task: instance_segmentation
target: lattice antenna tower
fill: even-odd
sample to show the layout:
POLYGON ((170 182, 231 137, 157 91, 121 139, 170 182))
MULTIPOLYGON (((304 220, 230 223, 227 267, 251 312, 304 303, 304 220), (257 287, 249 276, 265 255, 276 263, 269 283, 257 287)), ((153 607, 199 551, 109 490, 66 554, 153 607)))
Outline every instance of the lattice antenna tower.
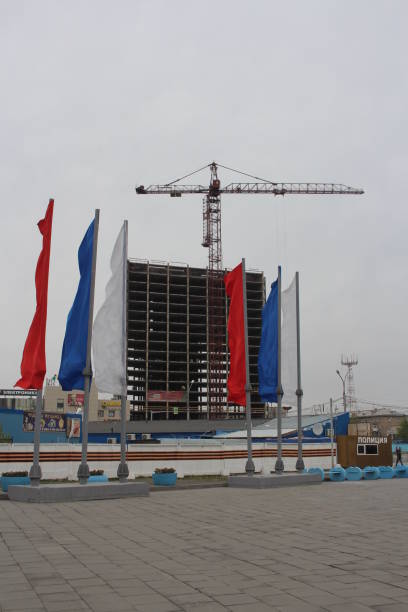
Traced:
POLYGON ((347 367, 347 371, 346 375, 347 381, 347 392, 349 407, 350 412, 355 412, 356 406, 356 394, 355 387, 353 370, 353 366, 358 365, 358 357, 353 354, 349 356, 343 356, 342 354, 341 361, 342 365, 347 367))

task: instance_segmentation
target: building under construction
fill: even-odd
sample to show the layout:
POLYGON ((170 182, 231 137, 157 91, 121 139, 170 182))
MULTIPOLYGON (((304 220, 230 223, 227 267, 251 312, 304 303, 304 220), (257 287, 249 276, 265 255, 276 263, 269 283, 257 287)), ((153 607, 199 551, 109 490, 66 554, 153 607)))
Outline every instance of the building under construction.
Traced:
MULTIPOLYGON (((216 306, 217 337, 221 340, 215 350, 211 336, 209 322, 209 292, 211 288, 211 278, 207 268, 194 268, 183 265, 174 265, 136 260, 129 260, 128 267, 128 395, 131 405, 131 419, 219 418, 244 416, 244 408, 227 404, 226 384, 229 366, 227 326, 228 310, 228 300, 223 289, 216 306)), ((250 376, 252 387, 252 412, 255 417, 264 415, 264 405, 258 394, 258 377, 257 362, 261 333, 261 313, 265 298, 264 273, 248 271, 247 276, 247 299, 250 376)))

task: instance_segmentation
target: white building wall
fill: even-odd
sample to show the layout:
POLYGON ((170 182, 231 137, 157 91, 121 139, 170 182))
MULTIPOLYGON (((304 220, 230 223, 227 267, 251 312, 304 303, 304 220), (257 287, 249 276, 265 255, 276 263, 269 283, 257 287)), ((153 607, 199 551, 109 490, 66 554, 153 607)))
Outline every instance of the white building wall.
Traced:
MULTIPOLYGON (((155 468, 174 467, 179 477, 203 475, 227 475, 245 472, 246 457, 234 458, 212 458, 198 459, 193 457, 189 458, 185 453, 196 454, 201 452, 242 451, 246 449, 246 444, 224 441, 167 441, 159 445, 144 444, 128 445, 129 452, 152 453, 153 457, 148 460, 128 460, 130 477, 151 476, 155 468), (182 452, 184 457, 170 459, 162 458, 163 454, 182 452)), ((41 462, 43 478, 52 480, 61 479, 76 480, 80 457, 81 446, 69 444, 41 444, 41 452, 66 453, 78 453, 78 460, 72 461, 41 462)), ((331 456, 320 457, 317 453, 323 449, 330 450, 330 444, 321 444, 304 444, 304 449, 317 452, 315 456, 304 456, 305 468, 317 466, 326 469, 331 468, 331 456)), ((88 461, 89 469, 102 469, 109 478, 116 477, 119 459, 115 461, 88 461)), ((271 457, 254 457, 256 471, 268 474, 274 470, 276 456, 271 457)), ((33 448, 32 444, 0 444, 0 460, 2 454, 32 452, 33 448)), ((89 444, 88 451, 94 453, 120 452, 120 444, 89 444)), ((15 462, 11 460, 7 462, 1 462, 0 472, 30 469, 31 462, 15 462)), ((285 471, 295 471, 297 457, 284 457, 285 471)), ((253 444, 254 451, 276 449, 276 445, 271 443, 253 444)), ((283 451, 297 449, 295 444, 282 444, 283 451)), ((333 463, 337 463, 336 455, 333 463)), ((334 444, 334 454, 336 449, 334 444)))

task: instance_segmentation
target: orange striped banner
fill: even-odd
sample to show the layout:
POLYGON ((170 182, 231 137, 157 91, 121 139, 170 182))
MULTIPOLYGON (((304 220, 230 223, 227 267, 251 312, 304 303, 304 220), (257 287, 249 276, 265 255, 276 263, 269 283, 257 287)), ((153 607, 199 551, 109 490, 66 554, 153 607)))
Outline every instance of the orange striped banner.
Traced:
MULTIPOLYGON (((227 450, 188 451, 127 451, 127 461, 170 461, 242 459, 247 457, 247 450, 227 450)), ((40 462, 81 462, 81 453, 73 451, 41 451, 40 456, 40 462)), ((0 451, 0 463, 31 463, 33 459, 33 452, 20 452, 0 451)), ((88 462, 116 462, 120 461, 120 451, 89 451, 88 456, 88 462)), ((311 449, 303 448, 303 454, 304 458, 317 457, 331 457, 331 448, 315 448, 311 449)), ((253 449, 253 457, 277 457, 277 449, 253 449)), ((282 450, 282 457, 297 457, 297 447, 282 450)))

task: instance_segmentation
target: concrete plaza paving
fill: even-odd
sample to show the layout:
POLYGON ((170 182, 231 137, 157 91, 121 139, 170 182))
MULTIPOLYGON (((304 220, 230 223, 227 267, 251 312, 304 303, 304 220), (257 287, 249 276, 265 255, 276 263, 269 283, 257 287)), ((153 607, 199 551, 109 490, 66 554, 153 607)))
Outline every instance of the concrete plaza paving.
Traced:
POLYGON ((167 612, 177 611, 200 612, 261 612, 269 610, 288 612, 324 610, 332 612, 363 612, 369 610, 393 612, 408 611, 408 479, 370 482, 324 483, 320 486, 262 490, 229 489, 225 488, 160 492, 145 498, 36 505, 0 500, 0 610, 13 612, 42 610, 56 612, 69 610, 167 612))

